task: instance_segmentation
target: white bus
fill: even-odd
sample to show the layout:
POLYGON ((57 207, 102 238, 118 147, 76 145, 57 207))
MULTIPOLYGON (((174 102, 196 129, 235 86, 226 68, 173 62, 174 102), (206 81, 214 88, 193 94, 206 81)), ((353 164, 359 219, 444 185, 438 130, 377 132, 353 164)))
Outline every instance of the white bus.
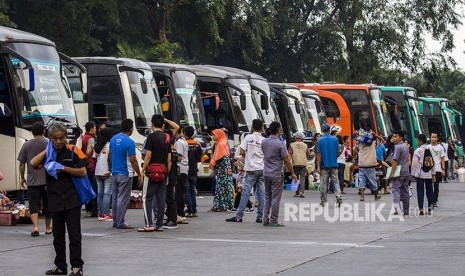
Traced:
POLYGON ((135 129, 131 137, 135 142, 137 147, 136 154, 139 164, 142 164, 141 154, 142 146, 147 136, 151 130, 151 118, 153 114, 162 114, 160 104, 160 99, 151 69, 146 63, 138 60, 125 58, 103 57, 75 57, 74 60, 82 64, 87 69, 88 85, 88 94, 82 93, 79 82, 72 70, 67 70, 68 78, 71 86, 74 102, 80 125, 83 128, 86 122, 93 121, 98 125, 104 123, 109 127, 120 129, 120 125, 123 119, 129 118, 133 120, 135 129))
MULTIPOLYGON (((70 58, 57 52, 55 45, 52 41, 33 34, 5 27, 0 27, 0 150, 2 157, 0 161, 0 170, 4 176, 4 180, 0 182, 0 189, 8 191, 17 191, 21 188, 17 157, 25 141, 32 139, 31 127, 34 122, 41 121, 46 125, 53 121, 64 122, 68 127, 68 142, 75 143, 79 134, 72 96, 65 76, 62 69, 62 59, 68 62, 73 62, 70 58)), ((77 80, 85 88, 85 69, 79 64, 74 61, 74 66, 80 68, 77 80)))

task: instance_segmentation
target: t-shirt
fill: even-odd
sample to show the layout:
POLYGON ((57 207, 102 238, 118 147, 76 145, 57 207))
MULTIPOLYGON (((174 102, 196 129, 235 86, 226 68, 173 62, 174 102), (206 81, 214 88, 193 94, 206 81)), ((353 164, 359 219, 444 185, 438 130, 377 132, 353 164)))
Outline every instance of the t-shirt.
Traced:
POLYGON ((185 139, 182 137, 175 142, 176 153, 177 151, 178 155, 178 156, 182 156, 182 160, 178 162, 177 165, 181 174, 188 174, 189 168, 188 152, 189 148, 188 144, 185 139))
MULTIPOLYGON (((346 145, 342 145, 343 149, 343 150, 339 156, 338 155, 337 162, 339 164, 345 164, 346 162, 346 160, 349 155, 349 151, 346 145)), ((341 145, 340 146, 341 148, 341 145)))
POLYGON ((248 135, 243 138, 239 147, 245 151, 244 170, 247 171, 258 171, 264 169, 264 159, 263 161, 264 156, 263 151, 261 147, 262 143, 265 139, 260 133, 256 132, 248 135))
POLYGON ((305 143, 298 141, 300 142, 297 142, 291 143, 290 147, 290 151, 292 158, 292 162, 293 166, 298 166, 302 167, 307 165, 307 151, 308 147, 305 143))
POLYGON ((171 147, 169 141, 167 141, 168 136, 161 131, 156 131, 148 135, 145 147, 146 150, 150 150, 152 154, 151 155, 150 164, 154 163, 167 164, 167 157, 168 153, 171 153, 171 147))
POLYGON ((434 172, 442 172, 442 167, 441 158, 446 156, 446 154, 443 147, 439 144, 438 144, 434 146, 432 145, 430 145, 431 153, 435 163, 434 172))
POLYGON ((112 167, 112 175, 119 175, 117 174, 129 176, 128 163, 128 157, 136 155, 135 148, 135 142, 127 135, 123 133, 119 133, 112 138, 110 142, 110 146, 112 167))
POLYGON ((198 143, 193 139, 187 139, 186 142, 188 143, 189 147, 188 154, 189 170, 188 175, 191 176, 197 176, 198 172, 198 162, 202 162, 201 161, 202 154, 203 152, 200 144, 198 143))
POLYGON ((377 147, 376 148, 376 159, 379 161, 384 161, 384 157, 386 150, 385 146, 383 145, 385 144, 379 143, 377 147))
MULTIPOLYGON (((75 188, 70 174, 69 174, 62 171, 57 174, 58 178, 56 179, 47 174, 47 192, 49 207, 49 211, 53 212, 57 212, 72 209, 81 206, 81 204, 75 188)), ((73 146, 71 145, 67 145, 62 149, 57 152, 56 162, 57 162, 65 166, 81 168, 86 166, 88 161, 79 147, 74 147, 74 159, 71 159, 72 155, 71 150, 73 146)), ((44 157, 43 163, 45 163, 45 159, 44 157)))
POLYGON ((412 176, 417 177, 423 179, 431 179, 432 177, 432 173, 434 170, 434 168, 432 169, 428 172, 424 172, 422 169, 424 158, 425 149, 429 148, 428 146, 424 145, 422 145, 422 146, 416 149, 413 156, 412 160, 411 171, 412 176))
POLYGON ((107 143, 102 149, 99 155, 95 151, 94 154, 94 158, 96 158, 96 162, 95 175, 98 176, 102 176, 106 174, 109 170, 108 158, 110 150, 110 143, 107 143))
POLYGON ((321 155, 320 166, 321 169, 334 169, 338 167, 337 159, 339 147, 338 139, 336 137, 326 133, 318 140, 318 153, 321 155))
POLYGON ((270 137, 265 139, 262 143, 262 149, 264 156, 264 166, 263 175, 267 177, 281 178, 283 173, 283 159, 287 157, 288 153, 285 143, 281 142, 275 135, 271 135, 270 137))
POLYGON ((408 161, 410 155, 409 151, 409 147, 403 142, 399 142, 401 143, 396 144, 394 148, 393 160, 397 161, 397 164, 401 166, 400 172, 399 176, 410 176, 408 161))
POLYGON ((19 162, 27 164, 26 166, 27 170, 27 186, 38 186, 46 184, 46 172, 43 168, 36 170, 30 165, 30 161, 37 155, 47 148, 48 139, 44 137, 39 137, 41 138, 36 138, 29 140, 25 143, 21 149, 17 158, 19 162))

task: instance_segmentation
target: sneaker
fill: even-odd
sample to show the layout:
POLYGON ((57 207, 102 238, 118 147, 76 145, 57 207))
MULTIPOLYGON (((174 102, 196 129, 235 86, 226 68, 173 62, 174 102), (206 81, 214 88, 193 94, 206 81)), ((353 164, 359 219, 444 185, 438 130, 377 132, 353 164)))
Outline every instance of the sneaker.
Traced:
POLYGON ((111 214, 106 214, 108 215, 105 215, 104 221, 109 222, 113 222, 113 219, 111 214))
POLYGON ((196 214, 187 214, 187 218, 191 218, 198 217, 198 215, 196 214))
POLYGON ((171 222, 166 222, 163 224, 163 228, 166 229, 176 229, 177 227, 177 223, 170 221, 171 222))
POLYGON ((83 271, 82 267, 73 267, 71 270, 71 271, 69 275, 70 276, 74 276, 83 275, 83 271))
POLYGON ((61 269, 57 267, 54 268, 45 272, 46 275, 67 275, 67 270, 65 269, 61 269))
POLYGON ((254 212, 254 208, 250 208, 246 210, 245 209, 245 213, 253 213, 254 212))
POLYGON ((242 218, 238 217, 234 216, 236 217, 233 217, 225 220, 228 222, 242 222, 242 218))
POLYGON ((430 216, 432 215, 432 208, 428 208, 427 215, 430 216))
POLYGON ((263 223, 263 219, 261 218, 257 218, 256 221, 256 223, 263 223))
POLYGON ((164 232, 163 227, 155 227, 154 231, 157 232, 163 232, 163 230, 164 232))
POLYGON ((434 203, 433 206, 435 209, 437 207, 437 203, 434 203))
POLYGON ((424 216, 424 211, 420 211, 419 214, 419 216, 424 216))
POLYGON ((105 217, 107 217, 102 213, 103 214, 99 214, 98 219, 100 221, 105 221, 105 217))
POLYGON ((269 223, 269 225, 267 226, 272 227, 285 227, 285 225, 281 223, 269 223))

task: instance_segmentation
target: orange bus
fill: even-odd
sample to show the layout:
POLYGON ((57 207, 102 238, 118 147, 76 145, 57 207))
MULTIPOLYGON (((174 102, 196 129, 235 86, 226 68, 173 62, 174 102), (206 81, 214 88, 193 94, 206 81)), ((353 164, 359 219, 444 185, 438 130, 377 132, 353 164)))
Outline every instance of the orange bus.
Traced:
POLYGON ((341 126, 340 136, 346 135, 351 137, 355 130, 360 129, 366 122, 371 128, 376 134, 386 137, 393 132, 391 123, 389 119, 387 107, 379 87, 371 85, 335 84, 293 84, 302 89, 311 89, 319 93, 326 113, 326 118, 327 124, 341 126))

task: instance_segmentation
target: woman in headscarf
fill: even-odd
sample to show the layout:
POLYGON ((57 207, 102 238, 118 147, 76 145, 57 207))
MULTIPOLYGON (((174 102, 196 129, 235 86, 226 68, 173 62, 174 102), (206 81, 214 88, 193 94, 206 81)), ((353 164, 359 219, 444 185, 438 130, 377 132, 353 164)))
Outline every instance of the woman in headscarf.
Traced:
POLYGON ((233 183, 231 167, 230 154, 227 137, 223 130, 217 129, 212 131, 213 139, 215 142, 215 148, 210 163, 210 168, 216 170, 216 186, 213 204, 211 211, 216 212, 220 212, 233 209, 234 204, 233 193, 233 183))

